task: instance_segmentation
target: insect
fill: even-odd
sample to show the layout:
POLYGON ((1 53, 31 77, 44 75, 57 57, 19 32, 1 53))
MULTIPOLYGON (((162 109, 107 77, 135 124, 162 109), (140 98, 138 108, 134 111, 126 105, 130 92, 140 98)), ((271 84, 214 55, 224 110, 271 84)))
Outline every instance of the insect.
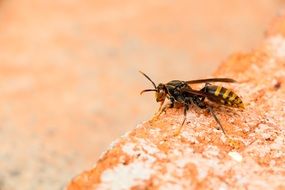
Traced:
POLYGON ((173 80, 165 84, 161 83, 157 85, 151 80, 151 78, 144 73, 140 71, 140 73, 148 79, 152 84, 154 88, 141 91, 141 95, 146 92, 155 91, 156 101, 161 103, 158 111, 155 115, 155 117, 159 117, 162 112, 166 111, 166 109, 174 107, 175 104, 182 104, 184 108, 184 118, 179 129, 175 132, 175 136, 179 134, 185 122, 187 113, 191 104, 199 108, 208 110, 214 118, 225 135, 226 135, 225 131, 221 123, 214 112, 211 106, 206 103, 205 99, 215 103, 227 106, 240 108, 244 108, 244 105, 241 99, 236 93, 231 90, 224 87, 210 84, 210 82, 219 82, 230 83, 237 82, 233 79, 229 78, 213 78, 193 80, 185 81, 177 80, 173 80), (205 86, 201 90, 196 90, 191 88, 190 84, 197 84, 199 83, 205 83, 205 86), (163 107, 164 103, 167 98, 171 101, 163 107))

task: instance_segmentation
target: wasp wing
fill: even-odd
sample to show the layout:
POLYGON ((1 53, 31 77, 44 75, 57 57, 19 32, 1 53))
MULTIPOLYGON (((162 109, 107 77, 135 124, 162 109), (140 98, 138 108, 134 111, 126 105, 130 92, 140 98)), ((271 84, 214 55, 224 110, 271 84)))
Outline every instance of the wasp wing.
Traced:
POLYGON ((215 82, 221 82, 232 83, 237 82, 236 80, 229 78, 209 78, 207 79, 202 79, 194 80, 184 81, 188 84, 193 84, 200 83, 215 82))
POLYGON ((206 95, 204 92, 192 89, 188 88, 185 88, 180 91, 182 92, 186 92, 191 94, 200 96, 207 97, 207 93, 206 95))

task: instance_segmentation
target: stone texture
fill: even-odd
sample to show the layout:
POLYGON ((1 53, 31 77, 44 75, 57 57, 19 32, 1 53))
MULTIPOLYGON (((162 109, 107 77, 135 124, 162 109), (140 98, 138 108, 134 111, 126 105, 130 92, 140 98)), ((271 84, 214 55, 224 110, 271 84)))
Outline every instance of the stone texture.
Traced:
MULTIPOLYGON (((150 118, 157 106, 153 101, 153 96, 147 95, 143 97, 139 96, 140 90, 149 85, 137 70, 142 70, 152 76, 158 81, 166 81, 173 78, 192 79, 209 75, 229 53, 241 50, 247 50, 258 45, 267 25, 284 6, 284 1, 249 0, 209 0, 205 3, 195 0, 172 1, 168 0, 125 0, 121 1, 111 0, 59 0, 55 1, 41 0, 0 0, 0 169, 0 190, 62 189, 79 172, 92 166, 111 141, 132 128, 138 123, 150 118)), ((276 24, 275 30, 279 30, 276 24)))
POLYGON ((91 189, 222 189, 279 189, 285 189, 285 69, 285 30, 284 26, 285 17, 279 17, 268 31, 265 39, 258 48, 247 53, 237 53, 230 56, 219 68, 214 75, 234 78, 240 83, 230 84, 225 84, 226 87, 234 89, 242 98, 246 105, 244 110, 233 109, 212 104, 228 135, 227 138, 221 131, 214 129, 217 125, 210 114, 192 107, 188 113, 187 120, 182 132, 179 136, 172 135, 183 119, 182 109, 176 108, 170 109, 157 120, 151 120, 140 124, 133 130, 114 142, 111 146, 100 158, 94 167, 74 178, 67 188, 68 190, 91 189))

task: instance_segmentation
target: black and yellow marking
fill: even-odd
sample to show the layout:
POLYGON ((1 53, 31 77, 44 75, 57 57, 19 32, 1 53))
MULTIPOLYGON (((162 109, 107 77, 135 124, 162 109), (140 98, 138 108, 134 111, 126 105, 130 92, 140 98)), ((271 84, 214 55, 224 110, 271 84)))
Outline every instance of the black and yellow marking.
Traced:
POLYGON ((216 90, 214 94, 215 96, 219 96, 221 91, 223 87, 221 86, 217 86, 216 90))
POLYGON ((232 95, 229 99, 229 101, 232 101, 236 99, 237 97, 238 96, 234 93, 232 93, 232 95))
POLYGON ((233 107, 237 107, 244 108, 244 106, 242 100, 240 99, 236 93, 231 90, 221 86, 209 85, 210 86, 206 86, 204 89, 205 92, 211 95, 210 97, 207 97, 211 100, 221 104, 233 107))
POLYGON ((223 94, 223 98, 226 99, 231 91, 232 90, 227 89, 225 93, 223 94))

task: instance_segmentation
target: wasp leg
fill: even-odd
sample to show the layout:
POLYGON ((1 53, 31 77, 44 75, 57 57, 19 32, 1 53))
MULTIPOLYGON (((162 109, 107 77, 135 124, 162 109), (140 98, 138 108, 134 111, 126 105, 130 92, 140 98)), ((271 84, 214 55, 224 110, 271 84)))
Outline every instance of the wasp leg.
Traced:
POLYGON ((183 121, 178 129, 175 131, 174 136, 178 136, 181 132, 181 131, 186 120, 187 112, 189 108, 189 104, 187 103, 185 103, 184 106, 184 116, 183 121))
POLYGON ((222 125, 216 115, 213 110, 210 106, 207 106, 207 110, 209 110, 211 114, 214 118, 215 120, 218 124, 222 130, 225 135, 226 135, 225 131, 222 125))
POLYGON ((163 112, 166 112, 166 109, 173 107, 171 103, 166 104, 159 112, 156 113, 158 114, 155 114, 154 118, 158 119, 163 112))
POLYGON ((158 114, 160 112, 165 101, 164 99, 160 104, 160 106, 157 112, 158 114))
POLYGON ((194 104, 195 105, 202 109, 207 109, 211 114, 214 118, 217 123, 218 123, 219 127, 225 135, 226 135, 225 131, 221 123, 214 112, 212 108, 213 107, 211 107, 207 105, 201 100, 198 98, 193 100, 191 99, 190 99, 194 104))
POLYGON ((152 119, 158 119, 163 112, 166 112, 166 109, 171 108, 174 106, 174 98, 172 97, 170 97, 170 100, 171 102, 167 104, 163 107, 162 106, 164 103, 164 101, 162 102, 157 113, 156 113, 152 119))

